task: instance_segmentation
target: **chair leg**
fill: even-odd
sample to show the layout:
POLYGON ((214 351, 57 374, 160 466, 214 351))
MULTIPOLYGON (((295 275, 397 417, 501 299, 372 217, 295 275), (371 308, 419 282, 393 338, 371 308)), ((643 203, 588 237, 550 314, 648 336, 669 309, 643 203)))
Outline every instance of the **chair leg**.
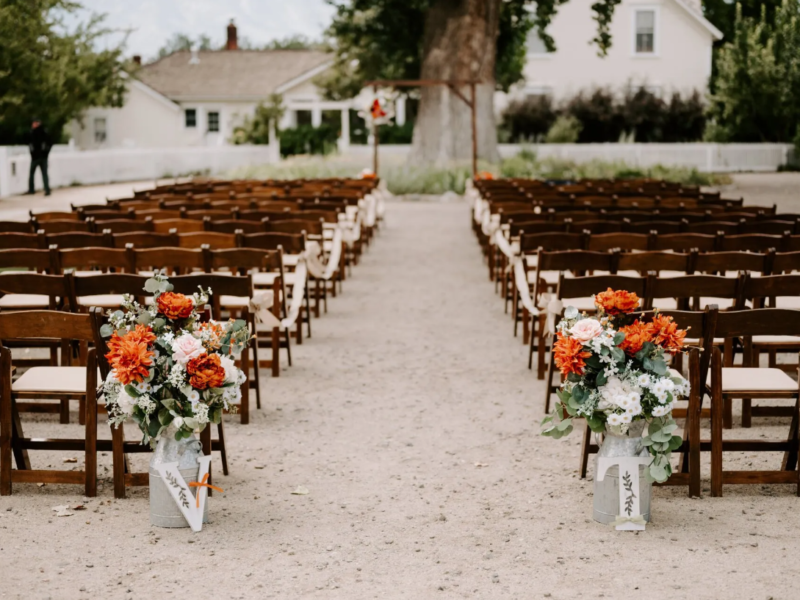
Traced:
POLYGON ((88 390, 87 399, 85 403, 85 463, 84 467, 85 477, 85 495, 88 497, 96 497, 97 493, 97 403, 93 390, 88 390))
POLYGON ((546 343, 544 327, 540 321, 539 325, 538 346, 538 354, 537 358, 538 362, 537 379, 540 380, 544 379, 544 373, 546 365, 546 343))
POLYGON ((691 387, 685 425, 687 430, 689 443, 688 463, 689 475, 689 497, 701 497, 700 462, 700 417, 702 408, 703 392, 700 380, 699 352, 694 350, 689 359, 689 376, 691 387))
MULTIPOLYGON (((85 397, 81 397, 79 401, 79 425, 86 425, 86 418, 85 420, 86 412, 86 401, 85 397)), ((66 422, 69 423, 69 416, 66 422)), ((67 401, 67 407, 69 402, 67 401)), ((69 410, 68 406, 67 411, 69 410)))
POLYGON ((529 342, 529 346, 528 369, 532 371, 532 365, 534 349, 535 341, 537 337, 532 335, 529 342))
POLYGON ((748 398, 742 398, 742 428, 750 428, 752 424, 752 399, 748 398))
POLYGON ((241 399, 239 412, 241 424, 249 424, 250 408, 250 368, 249 353, 247 348, 244 348, 241 354, 241 365, 242 371, 247 375, 247 380, 243 385, 241 391, 241 399))
MULTIPOLYGON (((253 366, 255 385, 256 403, 257 409, 261 409, 260 378, 259 370, 258 343, 255 337, 250 344, 253 355, 253 366)), ((248 377, 248 385, 250 384, 249 377, 249 373, 246 373, 248 377)))
POLYGON ((271 344, 272 348, 272 361, 271 365, 273 377, 279 377, 280 373, 280 356, 279 352, 280 348, 280 328, 272 328, 271 344))
MULTIPOLYGON (((11 371, 11 359, 10 350, 3 348, 0 357, 0 370, 7 375, 2 383, 2 394, 0 394, 0 495, 6 496, 12 494, 11 470, 13 426, 11 387, 10 375, 11 371)), ((19 456, 17 458, 18 468, 20 465, 19 456)))
MULTIPOLYGON (((796 400, 787 441, 793 442, 791 450, 784 453, 784 457, 782 463, 782 470, 789 471, 796 469, 798 465, 798 441, 800 437, 798 434, 798 429, 800 422, 800 398, 796 400)), ((800 494, 800 472, 799 470, 798 488, 798 494, 800 494)))
POLYGON ((712 497, 721 497, 723 485, 723 449, 722 445, 723 425, 723 397, 721 387, 721 359, 719 349, 714 348, 712 356, 711 423, 711 491, 712 497))
POLYGON ((59 402, 60 403, 59 420, 60 424, 69 424, 70 420, 70 413, 69 415, 70 407, 70 402, 68 398, 61 398, 59 402))
POLYGON ((226 477, 229 474, 225 441, 224 428, 223 424, 223 420, 221 420, 217 427, 218 431, 219 441, 219 447, 221 455, 223 469, 223 473, 226 477))
POLYGON ((579 470, 579 475, 581 479, 585 479, 587 475, 591 441, 591 436, 592 432, 587 422, 584 421, 585 425, 584 436, 583 434, 581 449, 581 456, 579 470))
MULTIPOLYGON (((200 433, 200 442, 201 440, 203 454, 207 456, 212 456, 211 428, 209 423, 200 433)), ((212 463, 209 463, 208 479, 208 483, 212 483, 212 463)), ((208 489, 209 495, 211 495, 212 490, 208 489)))
POLYGON ((307 320, 307 336, 310 340, 311 336, 311 327, 312 315, 310 301, 310 289, 307 280, 306 285, 305 301, 307 320))
POLYGON ((112 437, 112 452, 114 497, 118 499, 126 498, 126 488, 125 479, 126 471, 125 466, 124 443, 124 432, 121 425, 118 426, 110 425, 112 437))
POLYGON ((552 354, 548 366, 548 370, 545 393, 546 394, 545 403, 545 413, 549 415, 550 409, 550 401, 552 393, 552 389, 554 372, 554 362, 552 354))
POLYGON ((291 337, 288 328, 285 332, 286 342, 287 355, 288 361, 288 366, 292 366, 291 343, 291 337))

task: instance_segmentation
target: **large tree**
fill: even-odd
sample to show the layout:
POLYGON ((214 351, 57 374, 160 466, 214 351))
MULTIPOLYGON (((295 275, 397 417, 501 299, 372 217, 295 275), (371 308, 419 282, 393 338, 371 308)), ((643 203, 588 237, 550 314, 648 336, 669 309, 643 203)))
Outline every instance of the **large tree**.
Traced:
MULTIPOLYGON (((525 40, 530 29, 535 27, 549 48, 554 49, 554 42, 546 30, 559 5, 567 0, 540 0, 534 3, 529 0, 326 0, 337 9, 328 33, 336 52, 336 67, 320 82, 332 98, 350 97, 359 91, 365 81, 373 79, 428 79, 458 81, 477 81, 478 154, 482 159, 497 159, 496 130, 493 106, 494 90, 505 90, 521 79, 525 58, 525 40)), ((458 95, 445 86, 421 88, 419 112, 415 126, 411 160, 422 164, 441 163, 469 158, 471 154, 470 110, 458 95)), ((621 0, 597 0, 592 6, 598 27, 595 41, 601 54, 605 53, 611 42, 608 30, 614 8, 621 0)), ((463 86, 458 90, 468 98, 470 88, 463 86)))
POLYGON ((0 144, 23 143, 34 115, 42 120, 57 138, 66 124, 89 106, 120 106, 124 99, 125 83, 121 61, 121 46, 103 50, 96 50, 96 40, 108 32, 102 27, 102 17, 95 15, 72 31, 64 24, 64 16, 81 8, 79 4, 65 0, 0 0, 0 144))

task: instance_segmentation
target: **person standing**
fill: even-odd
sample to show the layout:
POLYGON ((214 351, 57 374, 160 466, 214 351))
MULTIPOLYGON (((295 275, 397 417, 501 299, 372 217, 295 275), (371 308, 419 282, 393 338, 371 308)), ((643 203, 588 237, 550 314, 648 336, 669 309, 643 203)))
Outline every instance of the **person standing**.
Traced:
POLYGON ((50 196, 50 191, 48 173, 48 156, 52 145, 48 133, 42 123, 38 118, 34 118, 29 136, 29 147, 31 158, 29 177, 29 187, 28 194, 35 194, 34 179, 35 171, 37 167, 41 169, 42 177, 46 196, 50 196))

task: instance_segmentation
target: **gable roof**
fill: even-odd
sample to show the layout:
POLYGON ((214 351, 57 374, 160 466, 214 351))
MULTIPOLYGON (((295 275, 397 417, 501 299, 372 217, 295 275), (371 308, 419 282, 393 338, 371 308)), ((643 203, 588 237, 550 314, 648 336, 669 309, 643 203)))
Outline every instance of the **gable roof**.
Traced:
POLYGON ((333 62, 333 56, 325 52, 310 50, 266 50, 262 51, 236 50, 200 51, 196 54, 199 60, 190 64, 191 51, 179 51, 152 63, 143 66, 135 75, 145 84, 171 100, 263 100, 270 94, 287 89, 287 84, 296 84, 322 71, 333 62))
POLYGON ((713 36, 715 40, 720 40, 724 38, 723 34, 719 29, 706 19, 698 2, 693 2, 690 0, 674 0, 680 6, 703 27, 713 36))

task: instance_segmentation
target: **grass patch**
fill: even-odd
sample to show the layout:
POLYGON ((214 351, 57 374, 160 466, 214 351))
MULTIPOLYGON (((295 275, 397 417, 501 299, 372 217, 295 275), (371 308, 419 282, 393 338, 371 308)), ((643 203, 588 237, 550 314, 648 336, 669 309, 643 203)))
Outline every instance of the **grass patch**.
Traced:
MULTIPOLYGON (((553 158, 538 159, 532 150, 524 149, 516 155, 503 161, 498 165, 481 163, 478 170, 493 172, 496 176, 564 180, 571 180, 584 178, 629 179, 647 177, 681 183, 708 186, 729 183, 730 177, 723 175, 702 173, 695 169, 676 167, 655 166, 646 168, 634 167, 623 162, 611 162, 595 160, 579 164, 573 161, 553 158)), ((450 191, 463 194, 467 180, 471 178, 470 164, 454 164, 448 167, 418 167, 406 165, 403 161, 394 157, 381 163, 380 174, 391 193, 398 195, 427 194, 440 195, 450 191)), ((233 178, 264 179, 310 179, 358 176, 369 159, 344 156, 301 156, 290 158, 279 163, 234 169, 226 175, 233 178)))

